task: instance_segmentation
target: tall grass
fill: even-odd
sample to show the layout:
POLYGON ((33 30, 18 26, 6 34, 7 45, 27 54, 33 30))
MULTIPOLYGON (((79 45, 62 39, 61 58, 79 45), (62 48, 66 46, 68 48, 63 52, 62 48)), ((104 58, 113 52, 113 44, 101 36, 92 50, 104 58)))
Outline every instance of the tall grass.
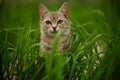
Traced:
MULTIPOLYGON (((57 45, 59 38, 59 33, 57 34, 53 44, 52 53, 51 55, 47 55, 47 54, 43 57, 39 57, 39 52, 40 32, 38 24, 34 24, 35 21, 30 17, 26 19, 24 24, 22 24, 22 18, 16 18, 15 26, 12 28, 9 26, 1 30, 2 35, 1 39, 2 38, 0 46, 0 54, 2 58, 1 65, 1 74, 2 80, 119 80, 118 74, 119 74, 119 44, 120 44, 119 39, 119 34, 118 30, 119 23, 117 22, 118 18, 114 17, 117 14, 107 15, 106 14, 110 12, 108 12, 104 13, 105 12, 98 9, 101 13, 100 14, 98 13, 99 17, 94 17, 95 19, 90 19, 90 21, 86 21, 86 16, 90 18, 94 15, 89 15, 89 13, 87 14, 87 11, 83 10, 86 14, 84 14, 83 20, 76 19, 73 15, 75 14, 71 15, 71 46, 69 50, 64 52, 60 53, 57 52, 57 45), (102 32, 104 33, 98 32, 96 32, 96 28, 91 28, 94 30, 87 29, 88 27, 93 25, 96 24, 96 26, 99 25, 103 27, 108 27, 102 32), (10 41, 11 36, 12 35, 16 36, 15 40, 11 39, 10 41), (98 19, 99 23, 94 20, 98 19), (105 19, 102 17, 106 16, 107 18, 105 19), (113 22, 111 21, 113 21, 112 19, 117 20, 113 22), (115 29, 114 26, 117 26, 117 29, 115 29), (104 15, 100 15, 103 13, 104 15), (109 22, 109 18, 111 18, 110 20, 109 22), (36 25, 38 26, 36 29, 36 25)), ((108 11, 112 9, 110 8, 106 8, 109 9, 108 11)), ((88 8, 88 10, 92 11, 92 10, 88 8)))

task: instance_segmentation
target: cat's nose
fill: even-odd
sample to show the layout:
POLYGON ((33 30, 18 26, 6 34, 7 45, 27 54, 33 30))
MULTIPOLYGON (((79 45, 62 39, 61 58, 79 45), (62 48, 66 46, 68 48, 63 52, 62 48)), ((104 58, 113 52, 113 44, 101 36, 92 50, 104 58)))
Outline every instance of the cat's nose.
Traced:
POLYGON ((53 30, 55 31, 57 27, 56 26, 51 28, 55 29, 53 30))

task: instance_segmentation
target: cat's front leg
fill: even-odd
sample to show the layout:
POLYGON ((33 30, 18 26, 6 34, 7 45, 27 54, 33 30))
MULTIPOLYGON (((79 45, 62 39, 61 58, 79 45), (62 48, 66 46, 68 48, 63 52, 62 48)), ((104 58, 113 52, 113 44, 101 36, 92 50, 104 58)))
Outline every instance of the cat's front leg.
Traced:
POLYGON ((58 51, 63 52, 64 50, 64 44, 62 43, 61 42, 58 46, 58 51))
POLYGON ((43 57, 45 53, 46 53, 50 54, 52 46, 45 42, 41 42, 40 46, 41 44, 40 49, 40 57, 43 57))

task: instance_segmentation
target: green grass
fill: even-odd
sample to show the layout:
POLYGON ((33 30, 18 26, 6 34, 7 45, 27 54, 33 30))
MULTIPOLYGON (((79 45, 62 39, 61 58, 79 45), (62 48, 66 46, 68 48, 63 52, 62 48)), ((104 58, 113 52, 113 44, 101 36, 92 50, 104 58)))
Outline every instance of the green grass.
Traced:
POLYGON ((2 69, 0 73, 2 74, 1 79, 6 80, 11 80, 15 77, 15 80, 119 80, 120 69, 119 68, 120 63, 119 58, 120 60, 119 51, 120 53, 119 46, 120 43, 119 38, 119 28, 120 24, 118 23, 120 19, 113 16, 120 16, 115 13, 110 15, 107 15, 111 10, 110 6, 105 9, 101 9, 97 7, 87 7, 81 6, 78 8, 80 6, 79 5, 76 6, 71 4, 70 6, 71 10, 71 16, 70 14, 71 24, 71 46, 69 50, 60 54, 56 51, 57 47, 57 43, 59 38, 59 34, 57 34, 57 35, 54 42, 51 55, 47 55, 47 54, 43 57, 39 57, 39 44, 40 40, 39 19, 39 15, 37 10, 36 12, 38 6, 36 4, 31 6, 34 8, 29 7, 27 5, 23 5, 27 7, 28 8, 22 7, 18 8, 18 7, 14 8, 13 6, 9 8, 6 7, 6 6, 2 9, 0 27, 1 25, 0 32, 1 30, 0 39, 1 37, 0 44, 1 69, 2 69), (76 14, 76 10, 74 10, 77 9, 81 9, 81 11, 76 14), (102 52, 97 48, 99 47, 103 48, 102 52), (109 12, 104 10, 109 9, 109 12), (18 12, 17 9, 21 9, 18 12), (26 12, 27 9, 31 9, 27 11, 26 12), (102 57, 100 56, 102 53, 102 57), (116 28, 113 27, 116 26, 116 28), (9 16, 8 18, 6 17, 9 16))

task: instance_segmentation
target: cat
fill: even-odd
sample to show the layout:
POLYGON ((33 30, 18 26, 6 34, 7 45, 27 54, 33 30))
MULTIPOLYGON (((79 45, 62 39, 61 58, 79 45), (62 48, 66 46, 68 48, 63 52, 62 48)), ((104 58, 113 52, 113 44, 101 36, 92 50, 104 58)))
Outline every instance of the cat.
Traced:
POLYGON ((44 56, 44 52, 46 51, 50 54, 52 46, 54 42, 55 35, 61 30, 62 31, 59 39, 58 46, 58 50, 56 50, 62 52, 68 49, 69 48, 70 40, 70 23, 69 14, 69 10, 68 3, 66 2, 64 2, 58 11, 54 12, 53 11, 49 11, 45 6, 44 4, 40 4, 39 8, 40 20, 40 30, 41 34, 40 43, 40 55, 41 57, 44 56))

